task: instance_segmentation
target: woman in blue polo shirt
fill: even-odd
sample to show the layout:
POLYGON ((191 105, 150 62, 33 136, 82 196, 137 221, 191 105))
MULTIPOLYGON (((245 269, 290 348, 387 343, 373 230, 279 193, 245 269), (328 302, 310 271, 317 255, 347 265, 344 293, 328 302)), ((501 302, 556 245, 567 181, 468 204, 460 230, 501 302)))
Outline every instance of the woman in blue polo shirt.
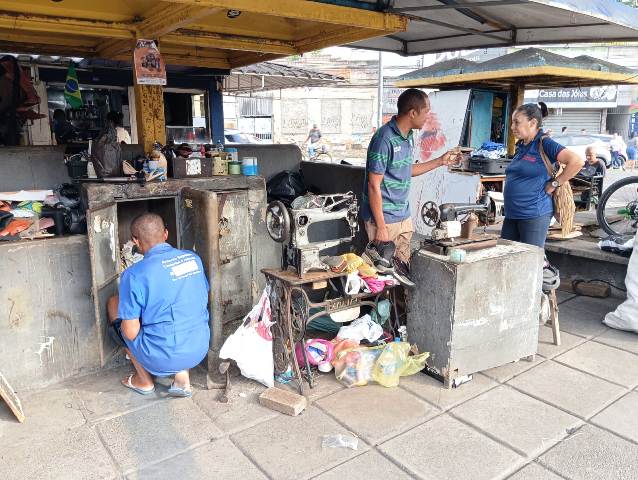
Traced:
POLYGON ((512 132, 518 140, 514 158, 506 170, 504 194, 505 217, 501 234, 502 238, 538 246, 543 248, 551 219, 553 215, 553 205, 552 194, 557 187, 568 181, 580 171, 584 162, 576 153, 572 152, 545 135, 542 129, 542 119, 547 116, 548 111, 545 103, 520 105, 514 112, 512 118, 512 132), (540 153, 541 140, 545 154, 554 166, 558 162, 565 166, 554 182, 548 172, 540 153))

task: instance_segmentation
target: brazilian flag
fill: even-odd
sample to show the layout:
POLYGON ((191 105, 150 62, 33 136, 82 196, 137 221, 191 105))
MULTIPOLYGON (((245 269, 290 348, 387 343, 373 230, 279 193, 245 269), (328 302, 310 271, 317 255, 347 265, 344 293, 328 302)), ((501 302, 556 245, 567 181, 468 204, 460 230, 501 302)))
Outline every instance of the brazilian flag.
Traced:
POLYGON ((77 76, 73 62, 70 62, 69 67, 67 73, 64 92, 64 96, 69 105, 73 108, 80 108, 83 104, 77 76))

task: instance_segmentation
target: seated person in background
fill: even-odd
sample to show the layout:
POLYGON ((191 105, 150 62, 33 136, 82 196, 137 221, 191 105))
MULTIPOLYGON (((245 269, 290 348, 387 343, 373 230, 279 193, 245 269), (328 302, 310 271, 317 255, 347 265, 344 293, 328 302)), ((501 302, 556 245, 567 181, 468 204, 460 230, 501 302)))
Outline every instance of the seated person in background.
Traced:
POLYGON ((121 382, 124 386, 144 395, 153 393, 155 389, 153 375, 161 377, 174 376, 174 380, 168 391, 171 396, 188 397, 192 395, 188 370, 199 364, 208 352, 210 333, 209 327, 208 300, 209 287, 200 258, 192 252, 179 250, 166 243, 168 233, 161 216, 146 212, 132 221, 130 229, 133 241, 144 258, 124 271, 121 276, 119 294, 110 298, 107 305, 112 337, 120 345, 124 347, 136 371, 121 382))
POLYGON ((599 175, 604 177, 606 174, 606 168, 605 164, 603 160, 597 158, 597 149, 595 145, 591 145, 586 148, 585 155, 586 161, 584 166, 579 173, 580 176, 592 177, 593 176, 599 175))
POLYGON ((53 131, 57 145, 60 145, 68 143, 77 137, 76 132, 72 124, 67 120, 65 111, 61 109, 55 109, 53 115, 53 131))
POLYGON ((107 114, 107 120, 116 131, 118 143, 131 144, 131 139, 130 135, 127 130, 123 126, 123 114, 120 112, 112 111, 107 114))

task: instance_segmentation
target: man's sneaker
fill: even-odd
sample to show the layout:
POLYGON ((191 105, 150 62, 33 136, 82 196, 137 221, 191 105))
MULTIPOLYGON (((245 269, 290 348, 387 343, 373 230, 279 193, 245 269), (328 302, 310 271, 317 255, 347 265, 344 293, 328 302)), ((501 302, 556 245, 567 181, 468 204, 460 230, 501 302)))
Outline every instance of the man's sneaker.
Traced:
POLYGON ((393 267, 391 260, 382 255, 391 250, 394 250, 394 242, 385 242, 381 245, 381 252, 378 245, 373 242, 369 242, 364 253, 364 261, 366 256, 369 258, 375 268, 382 273, 389 273, 392 271, 393 267), (392 244, 391 248, 388 244, 392 244))
POLYGON ((415 288, 416 284, 412 281, 410 277, 410 273, 408 265, 404 262, 395 257, 393 259, 393 267, 392 275, 398 280, 400 284, 408 288, 415 288))

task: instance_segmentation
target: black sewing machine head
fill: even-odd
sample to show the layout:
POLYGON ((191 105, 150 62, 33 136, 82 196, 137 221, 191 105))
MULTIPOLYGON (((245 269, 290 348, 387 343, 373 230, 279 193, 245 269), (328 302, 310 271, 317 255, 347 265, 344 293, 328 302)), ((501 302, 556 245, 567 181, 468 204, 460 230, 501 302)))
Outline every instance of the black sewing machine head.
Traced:
POLYGON ((430 201, 425 203, 421 210, 421 218, 427 226, 434 227, 429 238, 423 242, 423 248, 438 253, 447 254, 447 249, 453 247, 467 248, 471 244, 476 244, 473 248, 483 248, 496 245, 497 235, 477 234, 473 232, 480 219, 481 223, 487 224, 488 216, 492 208, 492 201, 488 195, 483 195, 478 202, 472 204, 448 203, 437 205, 430 201))
POLYGON ((268 231, 272 239, 283 244, 282 265, 284 270, 292 266, 300 277, 309 270, 327 270, 328 266, 320 260, 320 251, 346 243, 350 243, 358 230, 358 223, 357 219, 358 209, 356 197, 351 191, 344 194, 322 195, 308 195, 295 199, 289 209, 281 201, 273 201, 267 206, 266 221, 268 231))

